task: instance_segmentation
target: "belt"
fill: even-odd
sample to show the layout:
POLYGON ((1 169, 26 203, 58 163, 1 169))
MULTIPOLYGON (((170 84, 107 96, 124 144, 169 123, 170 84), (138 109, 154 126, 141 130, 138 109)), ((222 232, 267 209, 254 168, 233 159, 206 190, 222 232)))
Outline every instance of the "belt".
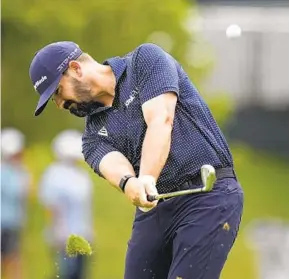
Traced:
MULTIPOLYGON (((199 174, 190 180, 172 189, 170 192, 180 191, 185 190, 192 189, 196 188, 197 185, 201 185, 202 183, 201 175, 199 174)), ((227 168, 217 168, 215 169, 216 173, 216 178, 217 180, 225 178, 233 178, 237 179, 236 176, 234 169, 230 167, 225 167, 227 168)), ((158 201, 161 202, 172 198, 166 198, 168 199, 162 199, 158 201)))

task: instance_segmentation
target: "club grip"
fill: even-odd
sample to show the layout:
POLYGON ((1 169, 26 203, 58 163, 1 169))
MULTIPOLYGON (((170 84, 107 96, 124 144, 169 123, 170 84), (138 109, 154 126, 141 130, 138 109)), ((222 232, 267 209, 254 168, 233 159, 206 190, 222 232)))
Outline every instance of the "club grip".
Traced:
POLYGON ((147 200, 150 202, 152 202, 156 200, 156 196, 154 195, 147 195, 147 200))

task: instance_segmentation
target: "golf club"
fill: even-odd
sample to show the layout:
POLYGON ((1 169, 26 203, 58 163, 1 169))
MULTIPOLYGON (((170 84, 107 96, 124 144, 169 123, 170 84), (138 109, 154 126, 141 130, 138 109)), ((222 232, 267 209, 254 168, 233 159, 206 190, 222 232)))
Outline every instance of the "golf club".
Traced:
POLYGON ((203 185, 203 187, 198 188, 194 189, 184 190, 161 194, 155 195, 149 195, 147 196, 147 200, 151 202, 155 200, 161 200, 159 199, 169 198, 190 194, 205 192, 208 192, 212 190, 215 182, 216 180, 216 175, 214 167, 210 165, 203 165, 201 168, 201 177, 203 185))

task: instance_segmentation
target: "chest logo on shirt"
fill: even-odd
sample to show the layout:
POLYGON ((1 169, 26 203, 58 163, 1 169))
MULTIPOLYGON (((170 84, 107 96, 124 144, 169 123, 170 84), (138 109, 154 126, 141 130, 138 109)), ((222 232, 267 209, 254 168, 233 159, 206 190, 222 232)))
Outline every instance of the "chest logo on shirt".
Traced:
POLYGON ((105 136, 107 137, 108 135, 107 129, 103 126, 98 132, 98 135, 105 136))
POLYGON ((138 93, 138 88, 135 88, 132 92, 129 97, 125 102, 125 106, 128 107, 133 101, 138 94, 139 92, 138 93))

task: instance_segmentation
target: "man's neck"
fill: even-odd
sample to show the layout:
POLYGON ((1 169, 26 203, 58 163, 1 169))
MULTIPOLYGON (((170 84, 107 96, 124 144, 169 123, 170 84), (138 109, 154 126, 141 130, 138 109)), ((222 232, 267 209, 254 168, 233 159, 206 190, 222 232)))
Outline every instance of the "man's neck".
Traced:
POLYGON ((115 94, 116 82, 116 78, 110 66, 107 66, 101 65, 103 71, 99 77, 97 77, 101 79, 101 88, 95 88, 95 92, 100 91, 102 93, 98 93, 96 97, 95 95, 94 101, 102 104, 105 106, 112 106, 115 94))

